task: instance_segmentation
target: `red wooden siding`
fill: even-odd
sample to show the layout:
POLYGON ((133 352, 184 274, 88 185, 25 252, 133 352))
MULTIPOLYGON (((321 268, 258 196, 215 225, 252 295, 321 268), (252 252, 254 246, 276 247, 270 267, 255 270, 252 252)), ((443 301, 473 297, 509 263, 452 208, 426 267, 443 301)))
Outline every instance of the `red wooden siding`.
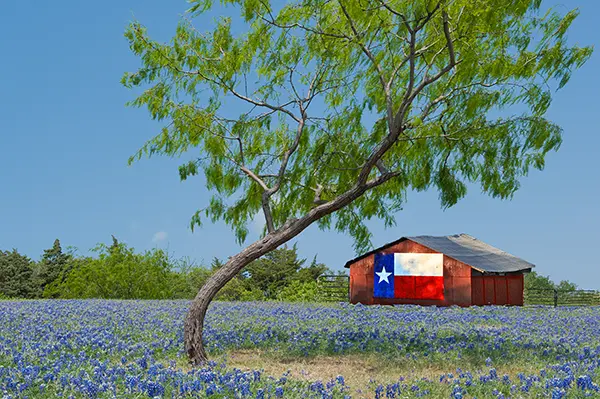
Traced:
POLYGON ((483 282, 483 276, 472 276, 471 284, 472 292, 472 304, 474 305, 481 306, 485 305, 485 300, 483 282))
POLYGON ((520 273, 521 274, 509 275, 507 280, 508 286, 509 304, 514 305, 523 306, 524 302, 523 294, 524 292, 524 274, 520 273))
POLYGON ((354 263, 353 263, 350 269, 350 297, 352 303, 372 304, 373 292, 373 265, 374 259, 373 254, 354 263))

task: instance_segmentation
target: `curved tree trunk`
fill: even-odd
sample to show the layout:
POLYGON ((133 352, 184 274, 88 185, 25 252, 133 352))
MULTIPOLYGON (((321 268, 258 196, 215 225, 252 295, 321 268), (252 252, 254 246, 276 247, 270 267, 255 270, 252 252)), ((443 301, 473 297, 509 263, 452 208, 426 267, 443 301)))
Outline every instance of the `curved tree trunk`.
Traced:
POLYGON ((209 305, 221 288, 241 271, 245 266, 299 234, 306 226, 302 227, 298 225, 281 229, 252 244, 230 259, 217 271, 209 278, 201 288, 192 303, 185 320, 184 331, 185 348, 192 365, 197 366, 205 363, 208 359, 203 344, 203 331, 205 315, 209 305))

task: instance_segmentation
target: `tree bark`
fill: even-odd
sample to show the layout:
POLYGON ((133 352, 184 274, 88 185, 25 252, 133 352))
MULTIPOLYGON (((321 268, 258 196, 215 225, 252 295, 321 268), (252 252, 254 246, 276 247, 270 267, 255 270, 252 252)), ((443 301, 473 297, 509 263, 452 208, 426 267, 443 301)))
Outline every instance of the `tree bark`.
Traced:
POLYGON ((205 315, 209 305, 221 288, 241 271, 248 264, 293 238, 311 224, 300 223, 296 221, 286 225, 247 247, 239 253, 231 258, 205 282, 192 302, 184 323, 184 334, 185 348, 192 366, 198 366, 206 362, 208 358, 203 343, 203 331, 205 315))

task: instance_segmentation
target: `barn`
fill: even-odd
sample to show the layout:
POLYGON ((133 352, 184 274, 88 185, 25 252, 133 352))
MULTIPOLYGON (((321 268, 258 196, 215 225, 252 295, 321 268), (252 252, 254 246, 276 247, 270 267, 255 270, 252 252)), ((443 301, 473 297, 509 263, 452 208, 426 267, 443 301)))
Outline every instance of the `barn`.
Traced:
POLYGON ((422 236, 404 237, 348 261, 344 266, 350 269, 350 299, 351 303, 374 304, 411 304, 444 306, 457 305, 461 306, 482 305, 523 305, 524 273, 530 272, 534 265, 483 242, 467 234, 459 234, 447 236, 422 236))

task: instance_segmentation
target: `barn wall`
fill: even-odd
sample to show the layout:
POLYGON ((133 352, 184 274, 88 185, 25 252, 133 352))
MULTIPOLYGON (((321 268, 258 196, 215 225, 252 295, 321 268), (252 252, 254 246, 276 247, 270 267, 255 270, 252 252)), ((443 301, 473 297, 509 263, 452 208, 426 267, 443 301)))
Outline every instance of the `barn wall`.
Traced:
POLYGON ((473 270, 472 281, 472 301, 473 305, 514 305, 523 306, 523 279, 524 277, 522 273, 502 275, 482 275, 473 270))
POLYGON ((351 303, 373 304, 373 271, 374 255, 369 256, 357 261, 350 266, 350 299, 351 303))
MULTIPOLYGON (((373 298, 374 262, 374 255, 372 254, 355 262, 350 265, 350 299, 352 303, 375 304, 410 304, 443 306, 454 305, 471 306, 471 267, 446 256, 443 259, 444 289, 444 300, 436 300, 401 299, 393 298, 373 298)), ((382 254, 393 253, 439 253, 431 249, 409 240, 405 240, 381 251, 382 254)))

